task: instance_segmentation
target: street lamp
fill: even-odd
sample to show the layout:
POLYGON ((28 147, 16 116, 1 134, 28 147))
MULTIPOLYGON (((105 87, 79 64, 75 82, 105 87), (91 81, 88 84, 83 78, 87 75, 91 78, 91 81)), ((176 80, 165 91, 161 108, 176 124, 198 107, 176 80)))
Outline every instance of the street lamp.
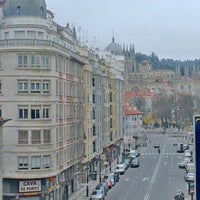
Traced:
POLYGON ((3 198, 3 191, 2 193, 3 189, 2 190, 3 183, 2 183, 3 181, 2 175, 3 173, 2 174, 3 168, 3 125, 7 122, 11 120, 12 119, 3 119, 1 116, 0 119, 0 200, 4 199, 3 198))
POLYGON ((90 196, 89 195, 89 188, 88 183, 89 185, 88 175, 89 177, 88 170, 88 165, 87 167, 86 171, 87 169, 87 172, 86 176, 87 174, 86 181, 87 179, 86 190, 86 197, 90 196))
POLYGON ((99 183, 101 183, 101 157, 99 160, 99 183))

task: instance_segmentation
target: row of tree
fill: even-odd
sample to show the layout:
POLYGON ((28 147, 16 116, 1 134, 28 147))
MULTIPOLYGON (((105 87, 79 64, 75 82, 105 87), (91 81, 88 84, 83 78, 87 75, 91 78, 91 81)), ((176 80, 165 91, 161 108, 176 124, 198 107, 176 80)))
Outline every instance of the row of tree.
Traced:
POLYGON ((196 113, 200 113, 200 98, 198 97, 192 97, 191 95, 179 94, 175 94, 177 95, 170 96, 166 96, 164 95, 159 97, 154 100, 153 99, 152 108, 152 112, 149 112, 146 116, 144 122, 145 124, 150 125, 152 126, 156 124, 160 124, 162 126, 167 126, 172 125, 178 127, 186 127, 192 124, 194 114, 196 113))
POLYGON ((185 68, 189 68, 188 69, 189 74, 191 74, 194 67, 198 70, 200 69, 200 59, 190 60, 183 61, 179 60, 167 59, 162 59, 160 60, 157 55, 153 52, 152 51, 151 55, 147 55, 142 53, 136 53, 136 63, 138 67, 139 63, 145 60, 146 61, 148 61, 152 63, 152 68, 155 69, 164 69, 173 70, 175 71, 177 67, 179 67, 181 71, 181 75, 184 75, 185 71, 184 70, 185 68))

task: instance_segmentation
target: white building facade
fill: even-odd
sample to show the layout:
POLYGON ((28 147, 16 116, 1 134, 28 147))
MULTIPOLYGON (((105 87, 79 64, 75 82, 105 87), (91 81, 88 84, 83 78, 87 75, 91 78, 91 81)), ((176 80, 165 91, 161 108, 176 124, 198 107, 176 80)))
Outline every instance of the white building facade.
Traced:
POLYGON ((84 135, 83 122, 84 118, 83 105, 83 64, 82 59, 77 53, 79 48, 76 41, 76 34, 68 27, 62 27, 53 22, 53 14, 46 9, 46 5, 44 0, 25 1, 21 0, 7 0, 1 4, 0 11, 0 83, 1 87, 0 98, 0 104, 1 116, 5 118, 12 118, 11 122, 3 128, 3 200, 21 199, 26 200, 34 200, 45 199, 52 200, 65 199, 77 188, 78 178, 72 179, 70 178, 79 171, 83 154, 83 139, 84 135))

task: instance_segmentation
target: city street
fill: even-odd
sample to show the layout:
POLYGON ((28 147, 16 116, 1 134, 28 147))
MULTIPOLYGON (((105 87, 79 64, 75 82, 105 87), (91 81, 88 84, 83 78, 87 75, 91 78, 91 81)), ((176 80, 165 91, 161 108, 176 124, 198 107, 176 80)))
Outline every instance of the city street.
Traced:
POLYGON ((184 169, 180 169, 177 165, 183 158, 183 154, 176 153, 176 148, 173 144, 183 139, 174 137, 173 137, 167 134, 151 134, 147 147, 140 147, 140 168, 129 168, 124 175, 121 175, 120 180, 116 185, 116 186, 111 189, 106 197, 106 200, 113 200, 117 199, 126 200, 169 200, 174 199, 174 195, 178 190, 182 190, 186 195, 187 191, 187 185, 184 179, 184 169), (158 152, 158 148, 154 148, 154 144, 160 143, 160 155, 158 152))

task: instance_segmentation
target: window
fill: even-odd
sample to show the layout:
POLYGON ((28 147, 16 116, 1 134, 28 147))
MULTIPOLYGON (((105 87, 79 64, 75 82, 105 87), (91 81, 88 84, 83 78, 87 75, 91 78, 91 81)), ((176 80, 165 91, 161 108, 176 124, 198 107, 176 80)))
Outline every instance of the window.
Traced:
POLYGON ((27 63, 27 59, 28 61, 27 56, 23 56, 21 55, 19 56, 18 57, 18 67, 27 67, 28 66, 27 63))
POLYGON ((44 39, 44 32, 42 32, 38 31, 38 39, 41 39, 39 40, 44 39))
POLYGON ((43 56, 41 57, 42 61, 42 68, 49 68, 50 67, 49 64, 49 56, 43 56))
POLYGON ((9 39, 9 32, 4 32, 4 39, 9 39))
POLYGON ((19 4, 16 9, 17 13, 17 15, 20 15, 21 13, 21 6, 19 4))
POLYGON ((18 144, 28 144, 28 131, 26 130, 19 130, 18 133, 18 144))
POLYGON ((41 157, 39 156, 34 156, 32 157, 31 158, 31 169, 40 169, 41 167, 41 157))
POLYGON ((42 7, 40 7, 40 13, 42 17, 44 14, 44 8, 42 7))
POLYGON ((22 156, 18 157, 18 169, 21 170, 27 170, 28 168, 28 157, 26 156, 22 156))
POLYGON ((28 119, 28 107, 20 107, 18 110, 18 114, 19 116, 18 115, 19 119, 28 119))
POLYGON ((45 108, 43 108, 43 117, 44 119, 48 119, 49 117, 49 107, 45 108))
POLYGON ((44 130, 43 133, 43 143, 46 144, 50 144, 51 140, 50 131, 50 129, 46 129, 48 130, 44 130))
POLYGON ((50 91, 50 81, 43 81, 42 86, 42 92, 45 93, 49 93, 50 91))
POLYGON ((31 110, 31 119, 39 119, 40 117, 40 108, 36 108, 32 107, 31 110))
POLYGON ((35 68, 40 68, 40 57, 38 56, 31 56, 31 60, 30 58, 31 63, 31 67, 33 68, 37 67, 35 68))
POLYGON ((31 144, 41 144, 41 135, 40 130, 32 130, 31 133, 31 144))
POLYGON ((26 81, 20 81, 22 80, 18 81, 18 93, 28 93, 28 81, 24 80, 26 81))
POLYGON ((92 78, 92 86, 95 86, 95 78, 92 78))
POLYGON ((31 93, 40 93, 40 81, 32 81, 31 84, 31 93))
POLYGON ((95 119, 96 118, 95 113, 95 109, 93 109, 93 119, 95 119))
POLYGON ((95 103, 95 94, 93 94, 92 98, 92 102, 95 103))
POLYGON ((44 156, 43 159, 43 167, 46 168, 50 168, 51 164, 51 157, 49 156, 44 156))

